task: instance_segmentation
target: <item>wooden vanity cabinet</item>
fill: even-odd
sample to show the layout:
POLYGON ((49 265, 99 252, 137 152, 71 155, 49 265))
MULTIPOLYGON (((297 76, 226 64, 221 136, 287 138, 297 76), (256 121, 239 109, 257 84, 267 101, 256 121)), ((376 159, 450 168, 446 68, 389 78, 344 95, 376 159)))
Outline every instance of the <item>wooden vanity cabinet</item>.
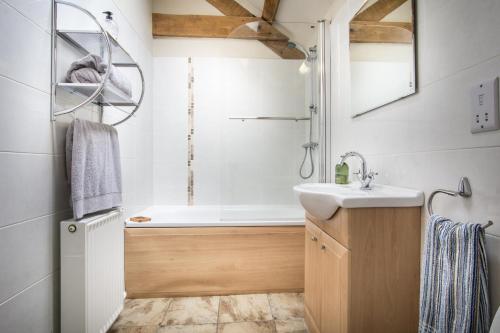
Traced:
POLYGON ((416 332, 418 327, 419 278, 420 258, 420 207, 410 208, 371 208, 339 209, 331 220, 323 221, 307 216, 306 220, 305 259, 305 319, 310 333, 339 333, 416 332))
POLYGON ((305 292, 304 299, 306 316, 311 319, 308 326, 311 333, 319 332, 319 328, 315 325, 320 323, 321 317, 321 306, 322 298, 320 297, 322 292, 321 279, 322 277, 319 269, 322 265, 321 260, 322 259, 320 245, 321 247, 321 230, 306 220, 305 237, 305 292))

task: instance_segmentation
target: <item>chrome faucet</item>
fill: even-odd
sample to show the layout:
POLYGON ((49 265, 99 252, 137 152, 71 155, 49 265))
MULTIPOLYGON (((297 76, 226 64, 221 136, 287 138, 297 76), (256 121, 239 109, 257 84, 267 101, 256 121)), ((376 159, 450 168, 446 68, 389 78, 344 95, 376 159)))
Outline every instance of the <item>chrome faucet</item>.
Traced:
POLYGON ((343 155, 341 155, 341 159, 340 164, 346 163, 345 162, 345 160, 350 157, 358 157, 361 161, 361 169, 357 172, 353 173, 357 175, 357 177, 361 184, 361 189, 366 190, 372 189, 370 188, 371 184, 375 177, 375 176, 379 174, 372 171, 368 172, 367 174, 366 162, 365 158, 359 153, 353 151, 349 152, 348 152, 343 155))

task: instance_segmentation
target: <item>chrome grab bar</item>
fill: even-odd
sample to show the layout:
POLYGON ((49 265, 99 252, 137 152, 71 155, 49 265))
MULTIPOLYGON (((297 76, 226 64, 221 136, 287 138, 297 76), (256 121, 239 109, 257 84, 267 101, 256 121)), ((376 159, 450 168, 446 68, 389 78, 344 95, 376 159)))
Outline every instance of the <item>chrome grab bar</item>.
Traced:
POLYGON ((311 120, 311 118, 309 117, 296 117, 276 116, 245 116, 243 117, 229 117, 230 120, 243 120, 241 121, 248 120, 287 120, 300 121, 311 120))

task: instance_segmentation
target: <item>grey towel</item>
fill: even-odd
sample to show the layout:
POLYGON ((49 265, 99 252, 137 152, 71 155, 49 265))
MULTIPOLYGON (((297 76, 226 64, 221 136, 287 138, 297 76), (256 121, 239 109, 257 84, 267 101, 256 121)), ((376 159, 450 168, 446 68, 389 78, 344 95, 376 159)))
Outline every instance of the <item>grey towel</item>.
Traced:
POLYGON ((456 223, 437 215, 432 215, 427 225, 421 277, 419 333, 487 333, 489 329, 488 270, 484 242, 484 231, 480 224, 468 224, 456 223))
POLYGON ((120 155, 118 136, 116 129, 108 125, 77 119, 69 125, 66 137, 66 161, 67 173, 71 189, 70 193, 71 197, 70 201, 73 209, 75 219, 80 219, 86 214, 120 206, 122 202, 122 189, 120 155))
MULTIPOLYGON (((72 63, 66 75, 66 81, 76 83, 100 83, 107 70, 107 64, 104 63, 101 57, 89 53, 88 55, 72 63)), ((132 96, 132 92, 131 83, 121 71, 114 66, 111 66, 111 70, 109 78, 110 83, 125 94, 130 97, 132 96)))

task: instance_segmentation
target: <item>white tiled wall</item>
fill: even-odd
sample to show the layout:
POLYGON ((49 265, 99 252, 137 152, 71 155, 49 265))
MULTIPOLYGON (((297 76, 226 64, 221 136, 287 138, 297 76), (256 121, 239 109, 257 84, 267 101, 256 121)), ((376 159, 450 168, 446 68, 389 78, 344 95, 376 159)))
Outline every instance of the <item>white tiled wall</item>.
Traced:
POLYGON ((156 204, 183 205, 187 203, 187 137, 188 73, 188 63, 186 58, 154 58, 154 65, 155 70, 154 81, 154 189, 154 199, 156 204))
MULTIPOLYGON (((195 111, 194 116, 194 203, 200 205, 294 204, 295 200, 291 187, 301 181, 298 172, 304 151, 301 146, 307 141, 308 122, 256 120, 229 120, 229 116, 308 116, 306 89, 306 77, 298 72, 301 61, 222 58, 193 58, 195 111)), ((155 58, 155 204, 187 204, 187 58, 155 58)))
MULTIPOLYGON (((491 267, 491 290, 493 309, 500 305, 500 175, 500 131, 471 135, 470 130, 470 87, 479 81, 500 75, 500 40, 497 33, 500 29, 500 2, 496 0, 473 2, 465 0, 447 1, 422 0, 417 2, 418 64, 419 91, 416 95, 379 109, 355 119, 351 119, 348 62, 348 22, 361 6, 364 0, 346 0, 333 20, 332 28, 333 78, 333 156, 337 157, 346 150, 357 150, 366 156, 369 167, 379 172, 378 182, 422 189, 427 195, 436 188, 455 189, 461 176, 469 176, 474 196, 465 202, 455 198, 437 197, 435 203, 435 211, 462 221, 486 222, 489 218, 497 223, 487 231, 488 254, 491 267)), ((427 215, 424 210, 424 220, 427 215)))
MULTIPOLYGON (((50 0, 31 1, 25 0, 0 0, 0 62, 0 189, 0 332, 57 332, 59 325, 58 291, 59 249, 59 221, 70 216, 64 162, 64 139, 69 117, 59 119, 55 124, 50 121, 50 0)), ((142 66, 146 77, 146 94, 143 105, 134 118, 118 128, 121 145, 126 209, 131 212, 151 204, 153 200, 153 147, 152 110, 151 1, 115 0, 73 1, 90 10, 98 17, 103 10, 112 10, 120 27, 119 40, 142 66)))

